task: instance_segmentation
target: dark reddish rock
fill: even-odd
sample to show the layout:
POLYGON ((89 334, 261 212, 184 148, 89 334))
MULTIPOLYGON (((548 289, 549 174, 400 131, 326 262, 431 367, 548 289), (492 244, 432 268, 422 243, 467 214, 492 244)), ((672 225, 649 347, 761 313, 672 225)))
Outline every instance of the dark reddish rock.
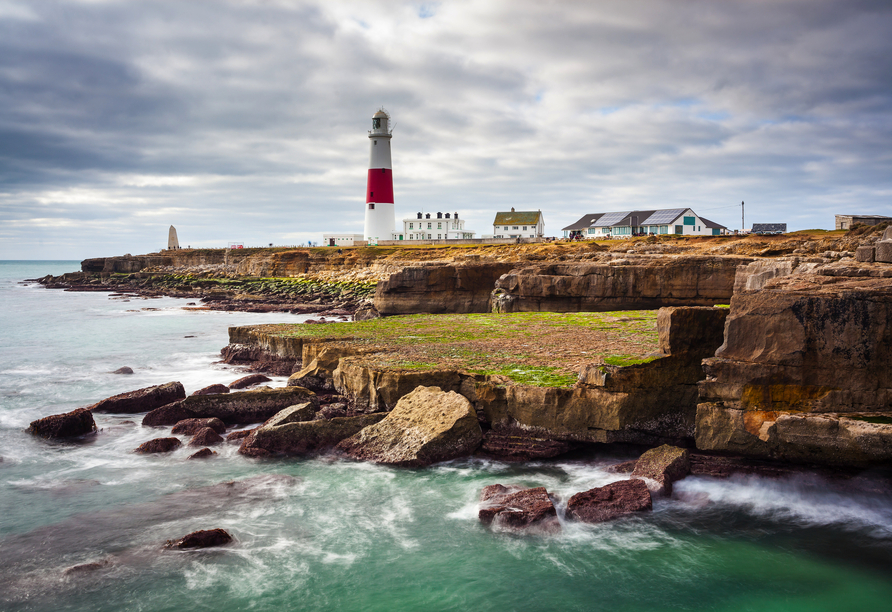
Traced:
POLYGON ((194 396, 201 395, 209 395, 225 393, 229 393, 230 389, 228 386, 221 384, 213 384, 198 390, 190 394, 194 396))
POLYGON ((619 463, 608 466, 605 471, 609 473, 626 474, 631 474, 634 470, 637 464, 637 460, 631 460, 619 463))
POLYGON ((253 374, 239 379, 233 382, 229 385, 229 389, 242 389, 265 382, 271 382, 270 378, 262 374, 253 374))
POLYGON ((638 459, 635 469, 632 473, 632 479, 640 478, 645 480, 652 494, 669 496, 672 492, 672 483, 685 477, 691 472, 688 450, 668 445, 664 445, 647 451, 638 459))
POLYGON ((180 549, 205 548, 219 546, 227 544, 232 541, 231 535, 223 529, 218 528, 209 530, 202 530, 191 533, 178 540, 170 540, 165 544, 164 548, 171 549, 180 549))
POLYGON ((182 435, 194 435, 204 428, 210 428, 218 434, 223 434, 226 429, 226 425, 218 418, 213 417, 211 418, 201 418, 185 419, 176 423, 171 433, 182 435))
POLYGON ((552 533, 560 531, 560 525, 553 502, 544 487, 524 489, 517 486, 506 487, 500 484, 486 486, 481 493, 481 506, 478 515, 481 522, 518 530, 522 529, 552 533))
POLYGON ((179 448, 182 444, 179 439, 172 437, 168 437, 164 438, 157 438, 144 443, 137 448, 134 452, 141 454, 158 453, 170 452, 179 448))
POLYGON ((87 408, 93 412, 110 413, 124 413, 129 414, 147 412, 186 397, 183 385, 179 382, 170 382, 165 384, 145 388, 107 398, 87 408))
POLYGON ((205 427, 197 432, 188 444, 192 447, 201 447, 214 445, 222 443, 224 440, 215 430, 209 427, 205 427))
POLYGON ((297 456, 331 448, 361 431, 365 428, 374 425, 386 417, 383 412, 364 415, 307 421, 292 421, 281 423, 266 424, 254 430, 245 438, 239 450, 240 454, 252 457, 264 457, 276 454, 297 456))
POLYGON ((130 375, 134 374, 134 372, 132 368, 125 366, 124 366, 112 372, 113 374, 130 375))
POLYGON ((286 407, 308 401, 318 405, 318 401, 314 393, 301 387, 284 387, 273 389, 264 388, 223 394, 200 396, 192 396, 156 409, 146 415, 141 423, 145 426, 157 426, 172 425, 184 419, 217 417, 228 425, 262 423, 286 407))
POLYGON ((186 458, 190 460, 195 459, 199 459, 208 458, 218 454, 209 448, 205 447, 186 458))
POLYGON ((337 403, 324 406, 316 413, 315 418, 330 419, 334 418, 350 416, 350 414, 347 409, 347 405, 342 403, 337 403))
POLYGON ((63 438, 79 436, 96 431, 97 428, 90 409, 80 408, 71 412, 62 414, 48 416, 31 422, 27 432, 46 438, 63 438))
POLYGON ((260 347, 242 344, 230 344, 221 350, 222 361, 227 364, 247 366, 255 372, 266 372, 276 375, 288 376, 294 372, 299 360, 292 358, 281 357, 265 351, 260 347))
POLYGON ((243 430, 235 431, 227 435, 226 440, 228 442, 236 442, 242 440, 250 435, 255 429, 247 429, 243 430))
POLYGON ((519 428, 505 428, 497 430, 493 429, 485 432, 480 450, 484 454, 511 461, 525 461, 555 457, 573 450, 577 446, 571 442, 549 439, 519 428))
POLYGON ((652 510, 652 498, 647 486, 642 480, 625 480, 616 482, 573 495, 568 502, 567 509, 567 517, 589 523, 596 523, 610 520, 633 513, 652 510))

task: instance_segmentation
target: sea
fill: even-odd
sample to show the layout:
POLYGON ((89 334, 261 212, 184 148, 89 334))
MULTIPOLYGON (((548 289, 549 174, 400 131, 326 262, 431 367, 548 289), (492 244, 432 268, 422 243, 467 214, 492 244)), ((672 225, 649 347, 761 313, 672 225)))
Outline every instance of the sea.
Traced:
MULTIPOLYGON (((239 456, 236 445, 219 445, 213 458, 188 462, 188 446, 164 455, 136 455, 132 450, 149 439, 170 435, 169 429, 142 427, 140 415, 95 414, 99 433, 79 440, 55 443, 25 433, 30 421, 94 403, 108 396, 170 381, 181 381, 188 393, 212 383, 229 383, 245 373, 218 360, 230 326, 305 321, 301 315, 184 310, 189 300, 167 298, 148 299, 46 289, 26 280, 80 269, 77 261, 1 261, 0 276, 0 611, 437 611, 441 610, 506 611, 872 611, 892 611, 892 492, 881 475, 867 473, 851 481, 806 472, 786 478, 743 476, 724 479, 691 476, 677 483, 672 498, 655 500, 653 512, 592 526, 566 521, 563 510, 570 495, 623 478, 606 470, 609 464, 634 456, 624 451, 594 449, 583 455, 519 464, 470 457, 417 470, 383 467, 324 454, 308 458, 254 459, 239 456), (543 486, 555 495, 562 528, 558 535, 526 535, 491 530, 477 520, 479 490, 493 483, 543 486), (235 541, 220 548, 186 551, 164 550, 165 542, 199 529, 226 528, 235 541), (132 376, 111 373, 124 365, 134 369, 132 376), (70 570, 82 564, 95 564, 93 570, 70 570)), ((284 386, 284 377, 274 377, 271 386, 284 386)))

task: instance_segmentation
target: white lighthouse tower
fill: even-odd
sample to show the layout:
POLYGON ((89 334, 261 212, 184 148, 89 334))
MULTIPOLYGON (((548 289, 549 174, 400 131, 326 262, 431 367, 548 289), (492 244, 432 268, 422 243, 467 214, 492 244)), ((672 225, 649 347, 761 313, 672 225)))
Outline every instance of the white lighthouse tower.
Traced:
POLYGON ((390 141, 392 136, 389 124, 391 118, 383 108, 374 114, 372 121, 372 128, 369 132, 370 144, 370 161, 368 173, 364 230, 364 237, 371 245, 381 240, 391 240, 395 227, 395 219, 390 141))

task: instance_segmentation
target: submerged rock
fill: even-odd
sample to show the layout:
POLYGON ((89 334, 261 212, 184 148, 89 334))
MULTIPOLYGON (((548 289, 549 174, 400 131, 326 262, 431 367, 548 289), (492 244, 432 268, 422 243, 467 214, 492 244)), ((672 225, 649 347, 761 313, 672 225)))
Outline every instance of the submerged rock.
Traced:
POLYGON ((201 447, 214 445, 222 443, 224 440, 215 430, 209 427, 205 427, 198 431, 188 443, 189 447, 201 447))
POLYGON ((215 529, 195 531, 177 540, 170 540, 165 544, 164 548, 171 549, 185 549, 213 547, 223 545, 232 541, 232 536, 222 528, 215 529))
POLYGON ((145 416, 142 423, 146 426, 155 426, 172 425, 184 419, 217 417, 228 425, 256 423, 265 421, 286 407, 308 401, 314 403, 318 401, 314 393, 302 387, 286 387, 273 389, 261 389, 223 394, 199 396, 190 396, 177 402, 155 409, 145 416))
POLYGON ((632 475, 632 479, 643 479, 653 495, 662 495, 669 496, 672 492, 672 483, 685 477, 690 473, 690 466, 688 450, 667 445, 663 445, 645 452, 638 460, 632 475))
POLYGON ((217 433, 221 434, 225 432, 226 428, 225 424, 218 418, 213 417, 211 418, 201 418, 185 419, 176 423, 172 430, 172 434, 189 435, 196 435, 201 429, 210 428, 217 433))
POLYGON ((113 374, 126 375, 130 375, 134 374, 134 373, 133 369, 127 366, 124 366, 112 372, 113 374))
POLYGON ((495 483, 484 488, 481 493, 481 507, 478 514, 480 521, 486 524, 510 529, 552 533, 559 532, 561 528, 553 502, 544 487, 529 488, 525 489, 515 485, 505 486, 495 483))
POLYGON ((134 452, 141 454, 172 452, 182 446, 181 442, 178 438, 170 437, 164 438, 157 438, 146 442, 139 446, 134 452))
POLYGON ((27 431, 32 434, 51 439, 80 436, 96 431, 97 428, 90 409, 80 408, 70 412, 49 416, 31 422, 27 431))
POLYGON ((196 391, 190 394, 194 396, 199 395, 209 395, 225 393, 229 393, 230 389, 228 386, 221 384, 212 384, 196 391))
POLYGON ((596 523, 614 519, 623 516, 652 509, 652 498, 647 486, 644 481, 635 479, 620 481, 573 495, 568 502, 567 509, 567 517, 589 523, 596 523))
POLYGON ((483 436, 474 408, 466 398, 455 392, 444 392, 438 387, 419 387, 398 401, 395 408, 380 422, 363 430, 339 444, 338 448, 353 458, 387 464, 406 466, 423 466, 472 454, 482 441, 483 436))
POLYGON ((186 397, 183 385, 179 382, 170 382, 164 384, 145 388, 109 397, 86 408, 94 412, 107 413, 122 413, 131 414, 149 411, 186 397))
POLYGON ((76 565, 67 568, 62 572, 64 576, 70 576, 80 574, 84 574, 108 568, 112 566, 112 563, 110 559, 103 559, 103 560, 76 565))
POLYGON ((239 379, 229 384, 229 389, 242 389, 265 382, 271 382, 270 378, 262 374, 253 374, 239 379))
POLYGON ((341 441, 354 435, 363 429, 380 421, 386 416, 382 412, 359 416, 335 418, 328 420, 298 421, 290 421, 284 418, 282 422, 273 421, 254 430, 246 437, 239 450, 240 454, 255 457, 262 457, 275 454, 300 455, 333 447, 341 441))

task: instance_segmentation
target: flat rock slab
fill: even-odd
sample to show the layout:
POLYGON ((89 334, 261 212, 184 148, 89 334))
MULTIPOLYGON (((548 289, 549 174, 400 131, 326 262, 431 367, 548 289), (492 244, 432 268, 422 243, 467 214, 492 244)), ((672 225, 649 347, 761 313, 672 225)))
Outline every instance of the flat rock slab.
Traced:
POLYGON ((329 420, 297 421, 287 422, 280 424, 264 425, 252 431, 242 442, 239 453, 247 456, 262 457, 278 454, 298 456, 333 447, 343 440, 354 435, 363 429, 380 421, 386 416, 383 412, 359 416, 334 418, 329 420))
POLYGON ((233 382, 229 385, 229 389, 242 389, 265 382, 271 382, 270 378, 261 374, 253 374, 239 379, 233 382))
POLYGON ((179 382, 170 382, 164 384, 145 388, 109 397, 87 408, 93 412, 133 414, 147 412, 186 397, 183 385, 179 382))
POLYGON ((631 478, 645 480, 652 494, 670 496, 672 491, 672 483, 685 477, 690 473, 690 464, 688 450, 668 445, 664 445, 645 452, 638 460, 631 478))
POLYGON ((223 529, 218 528, 209 530, 202 530, 191 533, 177 540, 170 540, 165 544, 164 548, 173 549, 188 549, 214 547, 227 544, 233 540, 232 536, 223 529))
POLYGON ((221 384, 212 384, 196 391, 190 395, 210 395, 224 393, 229 393, 230 389, 228 386, 221 384))
POLYGON ((172 430, 172 434, 187 435, 194 435, 204 428, 210 428, 217 433, 221 434, 225 432, 226 426, 220 419, 213 417, 211 418, 201 418, 185 419, 176 423, 172 430))
POLYGON ((153 410, 144 417, 142 424, 146 426, 157 426, 172 425, 184 419, 217 417, 227 425, 258 423, 264 422, 286 407, 309 401, 314 403, 318 401, 314 393, 302 387, 285 387, 273 389, 261 389, 223 394, 199 396, 191 396, 171 404, 153 410))
POLYGON ((474 408, 466 398, 455 392, 444 392, 438 387, 420 387, 400 399, 393 410, 381 422, 366 428, 339 444, 338 448, 353 458, 385 464, 405 466, 423 466, 468 455, 474 452, 484 438, 474 408))
POLYGON ((222 443, 224 440, 215 430, 209 427, 205 427, 197 432, 189 442, 188 445, 191 447, 203 447, 210 446, 222 443))
POLYGON ((27 432, 46 438, 56 439, 78 436, 94 432, 97 428, 90 409, 80 408, 70 412, 46 417, 31 422, 27 432))
POLYGON ((181 441, 177 438, 173 437, 167 437, 165 438, 157 438, 146 442, 139 446, 134 452, 141 454, 162 453, 171 452, 181 447, 182 445, 181 441))
POLYGON ((481 493, 481 506, 478 515, 481 522, 501 528, 548 533, 558 533, 561 529, 553 502, 544 487, 524 488, 514 485, 506 487, 500 484, 486 486, 481 493))
POLYGON ((576 494, 569 499, 567 507, 567 517, 587 523, 597 523, 614 519, 623 516, 639 512, 652 510, 652 500, 650 492, 644 481, 635 479, 615 482, 602 487, 596 488, 576 494))

